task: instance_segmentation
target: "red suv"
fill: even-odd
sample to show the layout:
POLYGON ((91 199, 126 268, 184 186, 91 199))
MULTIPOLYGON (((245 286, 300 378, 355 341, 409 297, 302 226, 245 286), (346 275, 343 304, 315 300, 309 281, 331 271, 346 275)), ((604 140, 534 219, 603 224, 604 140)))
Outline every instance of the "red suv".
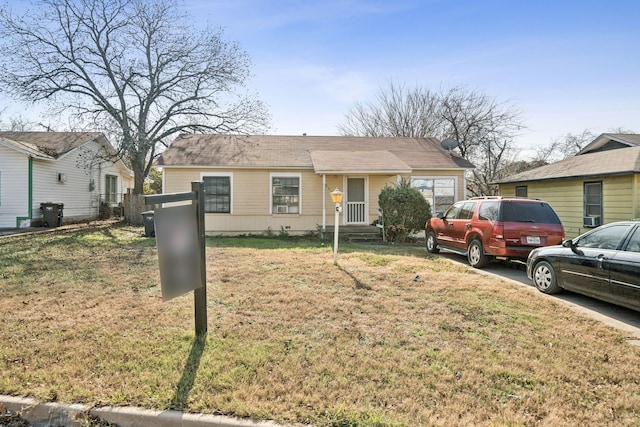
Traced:
POLYGON ((533 199, 490 197, 481 197, 458 202, 449 207, 446 212, 430 219, 425 226, 427 251, 431 253, 438 253, 441 247, 467 256, 470 265, 477 268, 482 268, 494 257, 501 257, 517 259, 526 259, 529 253, 536 247, 561 244, 565 236, 564 229, 557 214, 547 202, 533 199))

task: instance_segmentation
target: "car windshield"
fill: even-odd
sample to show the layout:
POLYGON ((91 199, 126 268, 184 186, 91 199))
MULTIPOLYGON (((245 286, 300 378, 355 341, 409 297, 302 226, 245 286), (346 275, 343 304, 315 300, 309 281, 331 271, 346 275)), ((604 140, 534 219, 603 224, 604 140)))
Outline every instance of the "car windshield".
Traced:
POLYGON ((504 202, 502 205, 502 218, 504 222, 526 222, 548 224, 560 224, 560 220, 551 207, 551 206, 545 203, 530 203, 504 202))

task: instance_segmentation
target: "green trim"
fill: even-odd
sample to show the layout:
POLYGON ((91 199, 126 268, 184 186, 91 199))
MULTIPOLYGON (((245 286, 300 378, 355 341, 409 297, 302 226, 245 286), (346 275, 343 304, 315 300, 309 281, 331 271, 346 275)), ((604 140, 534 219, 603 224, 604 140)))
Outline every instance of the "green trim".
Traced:
POLYGON ((33 158, 28 156, 28 216, 24 217, 16 217, 16 228, 20 228, 20 221, 33 219, 33 162, 33 158))

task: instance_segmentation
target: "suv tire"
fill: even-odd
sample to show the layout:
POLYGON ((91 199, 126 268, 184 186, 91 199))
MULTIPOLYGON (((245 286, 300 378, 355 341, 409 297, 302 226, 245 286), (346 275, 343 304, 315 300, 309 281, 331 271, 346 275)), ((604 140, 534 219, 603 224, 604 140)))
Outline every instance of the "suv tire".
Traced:
POLYGON ((491 258, 484 253, 484 249, 481 241, 476 239, 471 241, 468 247, 467 254, 468 261, 471 266, 475 268, 482 268, 487 265, 491 258))
POLYGON ((432 230, 427 232, 426 243, 426 248, 429 253, 436 254, 440 252, 437 242, 435 234, 432 230))

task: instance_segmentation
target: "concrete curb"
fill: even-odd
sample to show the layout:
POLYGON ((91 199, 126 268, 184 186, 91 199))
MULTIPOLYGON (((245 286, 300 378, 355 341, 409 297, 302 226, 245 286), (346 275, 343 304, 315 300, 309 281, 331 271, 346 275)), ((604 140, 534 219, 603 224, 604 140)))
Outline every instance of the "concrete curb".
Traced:
POLYGON ((119 427, 266 427, 283 427, 282 425, 269 421, 262 421, 258 422, 215 415, 191 414, 173 410, 161 411, 155 411, 132 407, 90 407, 86 405, 76 404, 41 403, 33 399, 0 395, 0 406, 13 413, 17 413, 31 424, 38 427, 60 426, 69 427, 79 427, 83 425, 74 420, 78 414, 86 413, 108 422, 115 424, 119 427))

